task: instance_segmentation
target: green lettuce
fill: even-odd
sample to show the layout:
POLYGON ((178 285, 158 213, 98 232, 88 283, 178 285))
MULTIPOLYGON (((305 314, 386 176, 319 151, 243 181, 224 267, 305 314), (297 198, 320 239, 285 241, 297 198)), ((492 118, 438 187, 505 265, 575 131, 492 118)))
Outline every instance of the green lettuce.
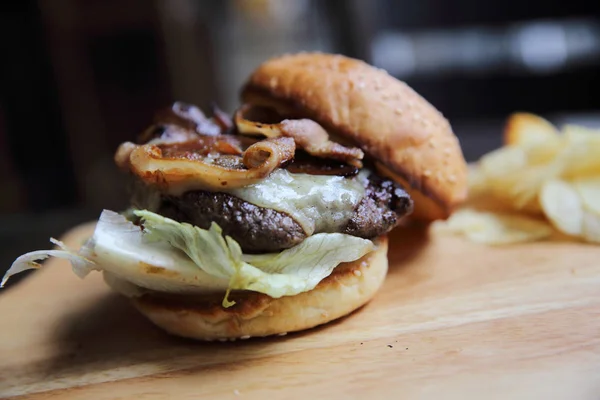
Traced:
POLYGON ((17 258, 0 282, 0 288, 4 286, 10 277, 26 270, 33 269, 38 269, 42 266, 39 262, 50 257, 54 257, 66 259, 71 262, 73 271, 79 278, 84 278, 91 270, 96 269, 95 263, 87 258, 85 256, 67 248, 61 241, 52 238, 49 240, 59 248, 52 250, 40 250, 27 253, 17 258))
MULTIPOLYGON (((311 290, 321 281, 328 276, 339 263, 355 261, 374 249, 373 243, 368 240, 340 233, 321 233, 309 237, 295 247, 276 253, 253 255, 243 254, 240 245, 230 237, 223 234, 222 229, 214 222, 208 230, 172 220, 146 210, 133 210, 134 214, 141 219, 143 229, 129 221, 125 216, 105 209, 99 219, 94 234, 77 253, 61 245, 62 250, 35 251, 19 257, 13 264, 3 279, 2 284, 11 276, 24 270, 39 267, 36 261, 52 256, 69 259, 77 276, 83 277, 92 270, 105 271, 120 279, 145 289, 184 293, 205 290, 248 290, 263 293, 275 298, 294 295, 311 290), (139 267, 144 265, 169 271, 169 274, 149 274, 139 267)), ((225 294, 223 306, 232 306, 225 294)))
POLYGON ((147 238, 151 241, 164 241, 183 252, 201 269, 213 276, 229 279, 229 290, 249 290, 263 293, 275 298, 294 295, 311 290, 322 280, 329 275, 339 263, 355 261, 373 249, 373 243, 368 240, 340 233, 322 233, 311 236, 295 247, 274 254, 248 255, 243 254, 239 244, 229 236, 223 236, 221 228, 214 222, 207 230, 185 223, 180 223, 148 211, 135 211, 136 215, 142 219, 147 238))

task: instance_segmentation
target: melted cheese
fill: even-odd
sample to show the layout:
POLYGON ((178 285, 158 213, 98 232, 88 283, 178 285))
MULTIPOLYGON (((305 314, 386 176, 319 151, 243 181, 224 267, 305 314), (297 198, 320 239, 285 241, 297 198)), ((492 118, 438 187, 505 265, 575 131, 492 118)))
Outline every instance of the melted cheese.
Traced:
POLYGON ((364 168, 356 177, 347 178, 339 176, 312 175, 306 174, 294 174, 282 169, 278 169, 267 178, 257 183, 240 188, 228 190, 226 192, 252 204, 286 213, 296 220, 308 235, 321 232, 337 232, 346 224, 352 216, 355 209, 364 196, 367 178, 370 172, 364 168))

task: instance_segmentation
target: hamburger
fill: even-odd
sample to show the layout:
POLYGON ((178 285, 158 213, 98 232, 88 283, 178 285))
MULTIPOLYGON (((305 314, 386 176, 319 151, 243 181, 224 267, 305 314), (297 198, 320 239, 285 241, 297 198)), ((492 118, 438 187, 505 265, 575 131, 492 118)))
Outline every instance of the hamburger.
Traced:
POLYGON ((115 153, 115 162, 132 180, 131 207, 124 212, 102 211, 93 235, 76 253, 53 239, 58 249, 28 253, 16 259, 2 283, 15 273, 39 266, 36 261, 51 256, 67 258, 80 278, 94 270, 101 271, 107 285, 130 299, 133 305, 153 323, 172 334, 202 340, 230 340, 273 335, 308 329, 347 315, 370 301, 381 287, 387 272, 388 233, 408 217, 426 221, 446 218, 467 195, 466 164, 457 139, 444 116, 405 83, 364 62, 339 55, 316 53, 302 53, 270 58, 251 73, 241 90, 241 105, 231 117, 214 106, 209 118, 196 106, 179 102, 157 113, 151 125, 134 141, 122 143, 115 153))

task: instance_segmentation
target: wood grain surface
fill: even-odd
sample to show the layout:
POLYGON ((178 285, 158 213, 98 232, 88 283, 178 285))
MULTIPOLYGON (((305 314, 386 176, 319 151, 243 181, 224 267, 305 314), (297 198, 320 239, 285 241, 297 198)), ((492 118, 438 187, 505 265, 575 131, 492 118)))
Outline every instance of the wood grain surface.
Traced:
MULTIPOLYGON (((315 398, 366 399, 600 399, 600 247, 576 243, 548 242, 496 248, 473 244, 459 238, 429 235, 423 230, 398 229, 390 236, 390 271, 384 287, 371 303, 344 319, 310 331, 275 338, 222 343, 200 343, 168 336, 143 319, 122 298, 110 292, 97 272, 80 281, 63 260, 51 260, 41 269, 0 295, 0 397, 39 399, 236 399, 315 398)), ((75 228, 63 240, 74 247, 92 230, 92 225, 75 228)))

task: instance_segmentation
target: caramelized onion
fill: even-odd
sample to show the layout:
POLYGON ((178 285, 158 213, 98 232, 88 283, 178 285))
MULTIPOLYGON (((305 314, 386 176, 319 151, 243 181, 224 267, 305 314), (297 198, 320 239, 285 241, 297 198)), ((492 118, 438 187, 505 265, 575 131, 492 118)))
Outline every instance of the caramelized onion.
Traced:
POLYGON ((243 154, 237 155, 238 149, 233 147, 226 149, 232 144, 218 139, 224 136, 212 138, 208 137, 200 141, 158 145, 154 144, 138 145, 129 142, 121 145, 114 160, 119 160, 121 168, 126 167, 147 184, 155 186, 160 190, 175 195, 179 195, 190 190, 217 190, 225 188, 237 188, 249 185, 267 177, 274 170, 292 159, 295 151, 294 140, 287 138, 280 138, 258 142, 248 148, 243 154), (219 149, 220 146, 226 146, 217 151, 207 151, 207 149, 219 149), (223 157, 227 158, 226 162, 217 161, 223 157), (243 160, 243 164, 233 159, 243 160))
POLYGON ((278 123, 262 123, 249 120, 245 118, 245 114, 251 111, 248 105, 245 105, 236 111, 234 118, 238 133, 245 135, 256 136, 264 136, 268 138, 273 138, 282 136, 282 133, 278 123))
POLYGON ((246 167, 250 169, 255 168, 260 168, 267 163, 275 164, 278 167, 293 159, 295 151, 295 144, 292 138, 283 137, 279 138, 273 138, 260 141, 249 147, 245 152, 243 157, 243 161, 246 167))
POLYGON ((158 144, 162 152, 164 158, 178 158, 197 159, 206 157, 210 154, 225 155, 242 155, 243 153, 240 142, 235 135, 220 135, 215 137, 199 136, 184 142, 160 143, 147 143, 150 144, 158 144))
POLYGON ((296 145, 315 157, 337 160, 349 164, 358 168, 362 167, 362 160, 364 153, 358 148, 345 146, 330 140, 326 131, 315 121, 308 119, 286 119, 278 123, 264 123, 253 121, 246 119, 245 115, 252 112, 252 108, 248 105, 243 105, 235 114, 235 122, 239 133, 245 135, 260 135, 270 138, 280 137, 280 136, 293 138, 296 145))
POLYGON ((278 115, 265 113, 255 107, 244 106, 235 114, 235 126, 241 135, 232 135, 233 121, 224 113, 213 105, 213 118, 209 119, 197 107, 181 103, 174 103, 171 107, 157 114, 154 125, 147 129, 140 137, 142 145, 126 142, 120 145, 115 155, 115 163, 122 169, 132 172, 143 182, 165 192, 175 195, 191 190, 218 190, 243 187, 257 182, 269 176, 275 169, 285 166, 300 173, 347 176, 356 174, 362 164, 363 152, 357 148, 344 146, 330 140, 329 135, 320 125, 309 119, 288 119, 280 121, 278 115), (308 158, 308 162, 294 161, 297 146, 305 149, 298 156, 308 158), (268 123, 254 122, 244 117, 247 110, 250 115, 268 123))
POLYGON ((129 170, 130 164, 129 159, 130 161, 130 156, 133 150, 134 150, 139 146, 131 142, 123 142, 118 148, 114 156, 114 159, 116 166, 122 170, 129 170))
POLYGON ((215 136, 223 133, 221 127, 214 121, 210 119, 196 106, 182 102, 175 102, 169 107, 158 112, 155 117, 155 123, 161 125, 174 125, 189 130, 194 131, 198 134, 206 136, 215 136))

